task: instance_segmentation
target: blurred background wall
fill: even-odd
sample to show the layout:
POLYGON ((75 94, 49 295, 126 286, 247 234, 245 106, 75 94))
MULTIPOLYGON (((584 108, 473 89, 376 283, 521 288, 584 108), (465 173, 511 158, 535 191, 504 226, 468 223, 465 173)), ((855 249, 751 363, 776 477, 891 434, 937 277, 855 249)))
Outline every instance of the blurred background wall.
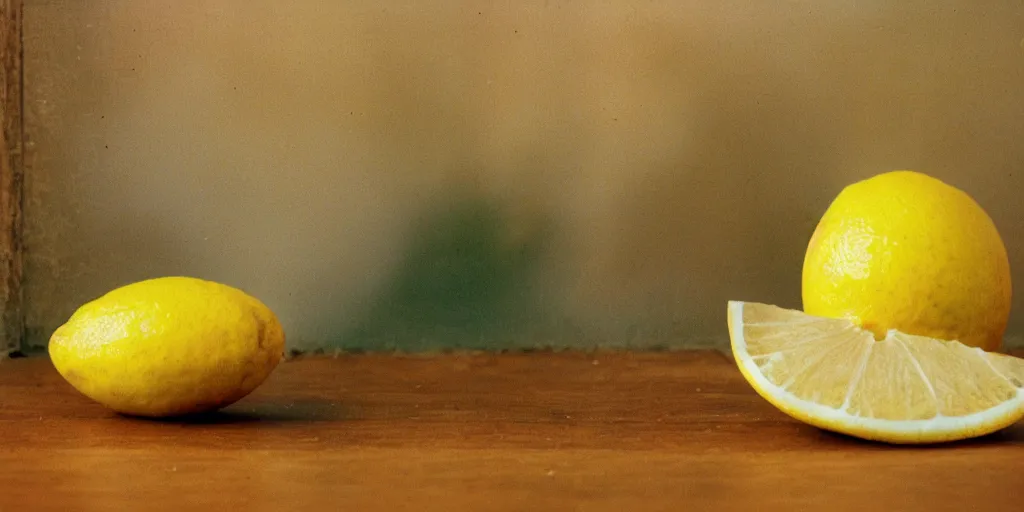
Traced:
MULTIPOLYGON (((116 286, 158 275, 185 274, 232 283, 263 299, 280 315, 294 349, 348 350, 594 346, 642 348, 726 346, 725 301, 738 298, 800 308, 799 275, 805 245, 819 216, 844 184, 889 170, 908 167, 929 173, 969 192, 988 210, 1005 237, 1017 283, 1024 283, 1024 5, 1017 1, 889 2, 625 1, 559 2, 256 0, 25 0, 26 184, 26 297, 30 343, 39 346, 82 303, 116 286)), ((1023 294, 1017 294, 1008 340, 1019 347, 1024 330, 1023 294)))

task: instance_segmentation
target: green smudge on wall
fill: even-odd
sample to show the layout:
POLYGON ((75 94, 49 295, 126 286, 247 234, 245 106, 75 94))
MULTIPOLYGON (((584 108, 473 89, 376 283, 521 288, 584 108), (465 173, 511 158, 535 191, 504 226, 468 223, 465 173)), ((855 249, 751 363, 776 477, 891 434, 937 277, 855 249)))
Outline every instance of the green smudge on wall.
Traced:
POLYGON ((483 348, 518 344, 515 339, 544 320, 542 309, 537 303, 532 284, 545 247, 548 231, 536 228, 524 236, 512 237, 508 219, 484 199, 463 199, 453 206, 428 216, 417 229, 396 272, 354 328, 342 335, 338 343, 339 348, 421 350, 441 348, 483 348))

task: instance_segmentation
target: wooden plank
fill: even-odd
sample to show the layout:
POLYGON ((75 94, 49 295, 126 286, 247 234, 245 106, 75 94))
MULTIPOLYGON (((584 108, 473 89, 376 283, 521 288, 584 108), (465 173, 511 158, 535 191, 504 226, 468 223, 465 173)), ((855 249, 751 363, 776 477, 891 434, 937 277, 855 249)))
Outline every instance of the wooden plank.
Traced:
POLYGON ((1024 481, 1024 424, 972 441, 925 448, 891 447, 830 434, 789 419, 754 393, 727 357, 713 351, 651 354, 550 353, 416 357, 371 355, 300 359, 284 363, 259 390, 223 413, 190 422, 157 422, 120 417, 81 397, 62 381, 44 357, 0 362, 0 440, 0 510, 129 510, 144 502, 154 510, 569 510, 595 511, 630 510, 929 510, 1020 510, 1019 491, 1024 481))
POLYGON ((22 185, 23 181, 22 124, 22 65, 21 0, 0 0, 0 60, 2 64, 2 82, 0 86, 0 192, 0 358, 19 350, 23 334, 22 292, 21 288, 22 270, 22 185))

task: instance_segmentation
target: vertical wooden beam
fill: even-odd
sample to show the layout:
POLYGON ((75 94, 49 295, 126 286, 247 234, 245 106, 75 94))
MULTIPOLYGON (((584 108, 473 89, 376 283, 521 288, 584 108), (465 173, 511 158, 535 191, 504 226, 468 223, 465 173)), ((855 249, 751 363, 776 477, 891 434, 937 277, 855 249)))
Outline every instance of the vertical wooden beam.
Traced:
POLYGON ((20 349, 23 336, 24 324, 22 306, 22 186, 23 182, 22 69, 22 0, 0 0, 0 66, 2 73, 0 80, 0 139, 0 359, 20 349))

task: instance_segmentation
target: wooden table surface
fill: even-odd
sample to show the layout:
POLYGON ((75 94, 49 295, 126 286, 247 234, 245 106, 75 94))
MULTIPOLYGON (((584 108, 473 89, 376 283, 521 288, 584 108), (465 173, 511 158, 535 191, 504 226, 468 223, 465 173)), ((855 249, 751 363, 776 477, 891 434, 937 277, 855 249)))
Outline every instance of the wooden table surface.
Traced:
POLYGON ((532 510, 627 511, 656 510, 932 510, 1024 510, 1024 424, 978 440, 931 447, 890 447, 827 433, 786 418, 752 392, 726 356, 713 352, 647 354, 580 354, 454 355, 427 357, 369 355, 299 359, 283 363, 259 391, 223 412, 197 420, 160 422, 120 417, 83 398, 62 381, 44 357, 0 361, 0 511, 152 510, 376 510, 387 511, 532 510))

